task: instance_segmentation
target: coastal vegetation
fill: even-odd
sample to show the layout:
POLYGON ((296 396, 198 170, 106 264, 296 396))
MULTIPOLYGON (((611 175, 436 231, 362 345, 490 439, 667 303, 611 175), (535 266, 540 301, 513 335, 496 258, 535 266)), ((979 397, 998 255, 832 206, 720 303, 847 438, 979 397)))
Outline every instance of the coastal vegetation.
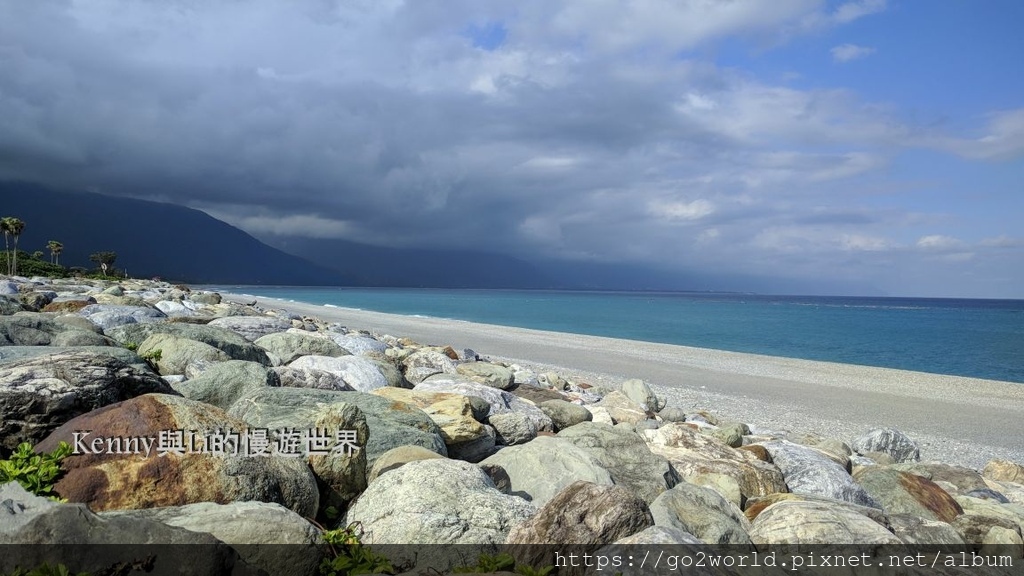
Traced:
POLYGON ((9 276, 40 276, 54 278, 77 276, 105 277, 122 275, 113 266, 118 254, 113 251, 102 251, 91 254, 88 258, 98 266, 92 270, 80 267, 66 267, 60 264, 60 257, 64 251, 64 244, 56 240, 49 240, 45 246, 50 256, 49 263, 43 259, 46 253, 42 250, 36 250, 30 253, 19 249, 19 241, 26 227, 26 222, 17 217, 5 216, 0 219, 0 227, 5 239, 2 268, 9 276))

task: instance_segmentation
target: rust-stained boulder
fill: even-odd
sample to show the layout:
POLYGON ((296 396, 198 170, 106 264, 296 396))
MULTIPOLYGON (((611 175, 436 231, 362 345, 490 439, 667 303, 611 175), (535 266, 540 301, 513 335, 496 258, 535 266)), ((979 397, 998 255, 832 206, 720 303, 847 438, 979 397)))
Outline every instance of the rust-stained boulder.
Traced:
POLYGON ((68 472, 55 484, 55 492, 72 502, 86 503, 94 511, 174 506, 202 502, 228 503, 238 501, 260 501, 278 503, 304 516, 314 517, 319 504, 319 494, 313 474, 302 459, 283 456, 247 456, 242 442, 232 445, 230 435, 238 432, 240 441, 247 433, 245 422, 230 417, 220 408, 166 394, 148 394, 84 414, 65 423, 36 446, 36 451, 52 451, 60 441, 68 442, 77 452, 63 460, 62 467, 68 472), (222 437, 225 441, 221 454, 212 453, 222 437), (179 446, 174 446, 179 431, 184 442, 179 446), (230 454, 237 448, 239 455, 230 454))

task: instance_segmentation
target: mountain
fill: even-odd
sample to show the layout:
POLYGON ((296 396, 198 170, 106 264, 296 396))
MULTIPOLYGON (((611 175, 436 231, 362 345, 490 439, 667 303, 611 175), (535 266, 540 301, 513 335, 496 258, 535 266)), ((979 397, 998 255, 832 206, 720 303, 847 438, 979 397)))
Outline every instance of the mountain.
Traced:
POLYGON ((161 277, 168 280, 196 283, 273 284, 278 285, 343 285, 352 283, 352 277, 268 246, 242 231, 196 210, 176 205, 79 192, 63 192, 32 184, 0 181, 0 216, 15 216, 27 223, 18 247, 30 253, 41 249, 49 259, 48 240, 57 240, 64 245, 60 264, 96 268, 89 260, 90 253, 112 251, 117 254, 116 267, 136 277, 161 277))
POLYGON ((357 285, 381 287, 486 288, 536 289, 556 287, 554 281, 533 264, 510 256, 463 250, 394 248, 368 245, 339 239, 317 239, 297 237, 264 237, 267 243, 288 253, 304 255, 322 266, 351 272, 357 285))

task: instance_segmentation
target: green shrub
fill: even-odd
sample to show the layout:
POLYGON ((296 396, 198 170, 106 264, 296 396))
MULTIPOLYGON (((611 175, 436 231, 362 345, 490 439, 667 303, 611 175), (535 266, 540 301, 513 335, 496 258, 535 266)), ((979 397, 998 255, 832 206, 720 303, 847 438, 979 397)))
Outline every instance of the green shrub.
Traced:
POLYGON ((376 554, 361 543, 362 530, 360 523, 352 523, 346 527, 333 530, 327 530, 322 533, 322 538, 330 547, 333 557, 324 559, 320 567, 321 576, 341 576, 365 574, 397 574, 395 568, 385 556, 376 554))
POLYGON ((0 484, 16 481, 26 490, 36 495, 58 499, 53 492, 53 487, 61 473, 60 464, 63 459, 72 453, 72 447, 67 442, 60 442, 57 448, 51 453, 38 454, 33 451, 31 444, 26 442, 20 444, 9 460, 0 460, 0 484))
POLYGON ((554 572, 554 566, 548 566, 540 569, 536 569, 527 565, 517 565, 513 556, 507 553, 502 553, 494 555, 482 554, 478 559, 477 564, 473 566, 454 567, 453 573, 483 573, 506 572, 514 572, 523 576, 548 576, 554 572))

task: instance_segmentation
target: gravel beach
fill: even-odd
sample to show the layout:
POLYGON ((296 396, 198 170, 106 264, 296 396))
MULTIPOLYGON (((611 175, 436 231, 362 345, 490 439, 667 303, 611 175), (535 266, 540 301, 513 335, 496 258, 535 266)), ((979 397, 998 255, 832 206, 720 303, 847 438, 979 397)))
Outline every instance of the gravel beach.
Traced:
POLYGON ((499 326, 436 318, 415 317, 293 302, 238 294, 223 294, 225 299, 237 302, 259 301, 262 307, 280 309, 378 333, 405 336, 424 343, 452 345, 455 349, 471 348, 483 356, 520 364, 538 370, 552 370, 585 382, 616 388, 624 378, 643 378, 671 405, 687 409, 705 409, 724 418, 746 422, 752 429, 814 434, 849 441, 875 427, 897 427, 919 443, 922 460, 937 459, 978 469, 995 457, 1024 463, 1024 385, 1013 383, 835 363, 801 360, 655 343, 499 326))

